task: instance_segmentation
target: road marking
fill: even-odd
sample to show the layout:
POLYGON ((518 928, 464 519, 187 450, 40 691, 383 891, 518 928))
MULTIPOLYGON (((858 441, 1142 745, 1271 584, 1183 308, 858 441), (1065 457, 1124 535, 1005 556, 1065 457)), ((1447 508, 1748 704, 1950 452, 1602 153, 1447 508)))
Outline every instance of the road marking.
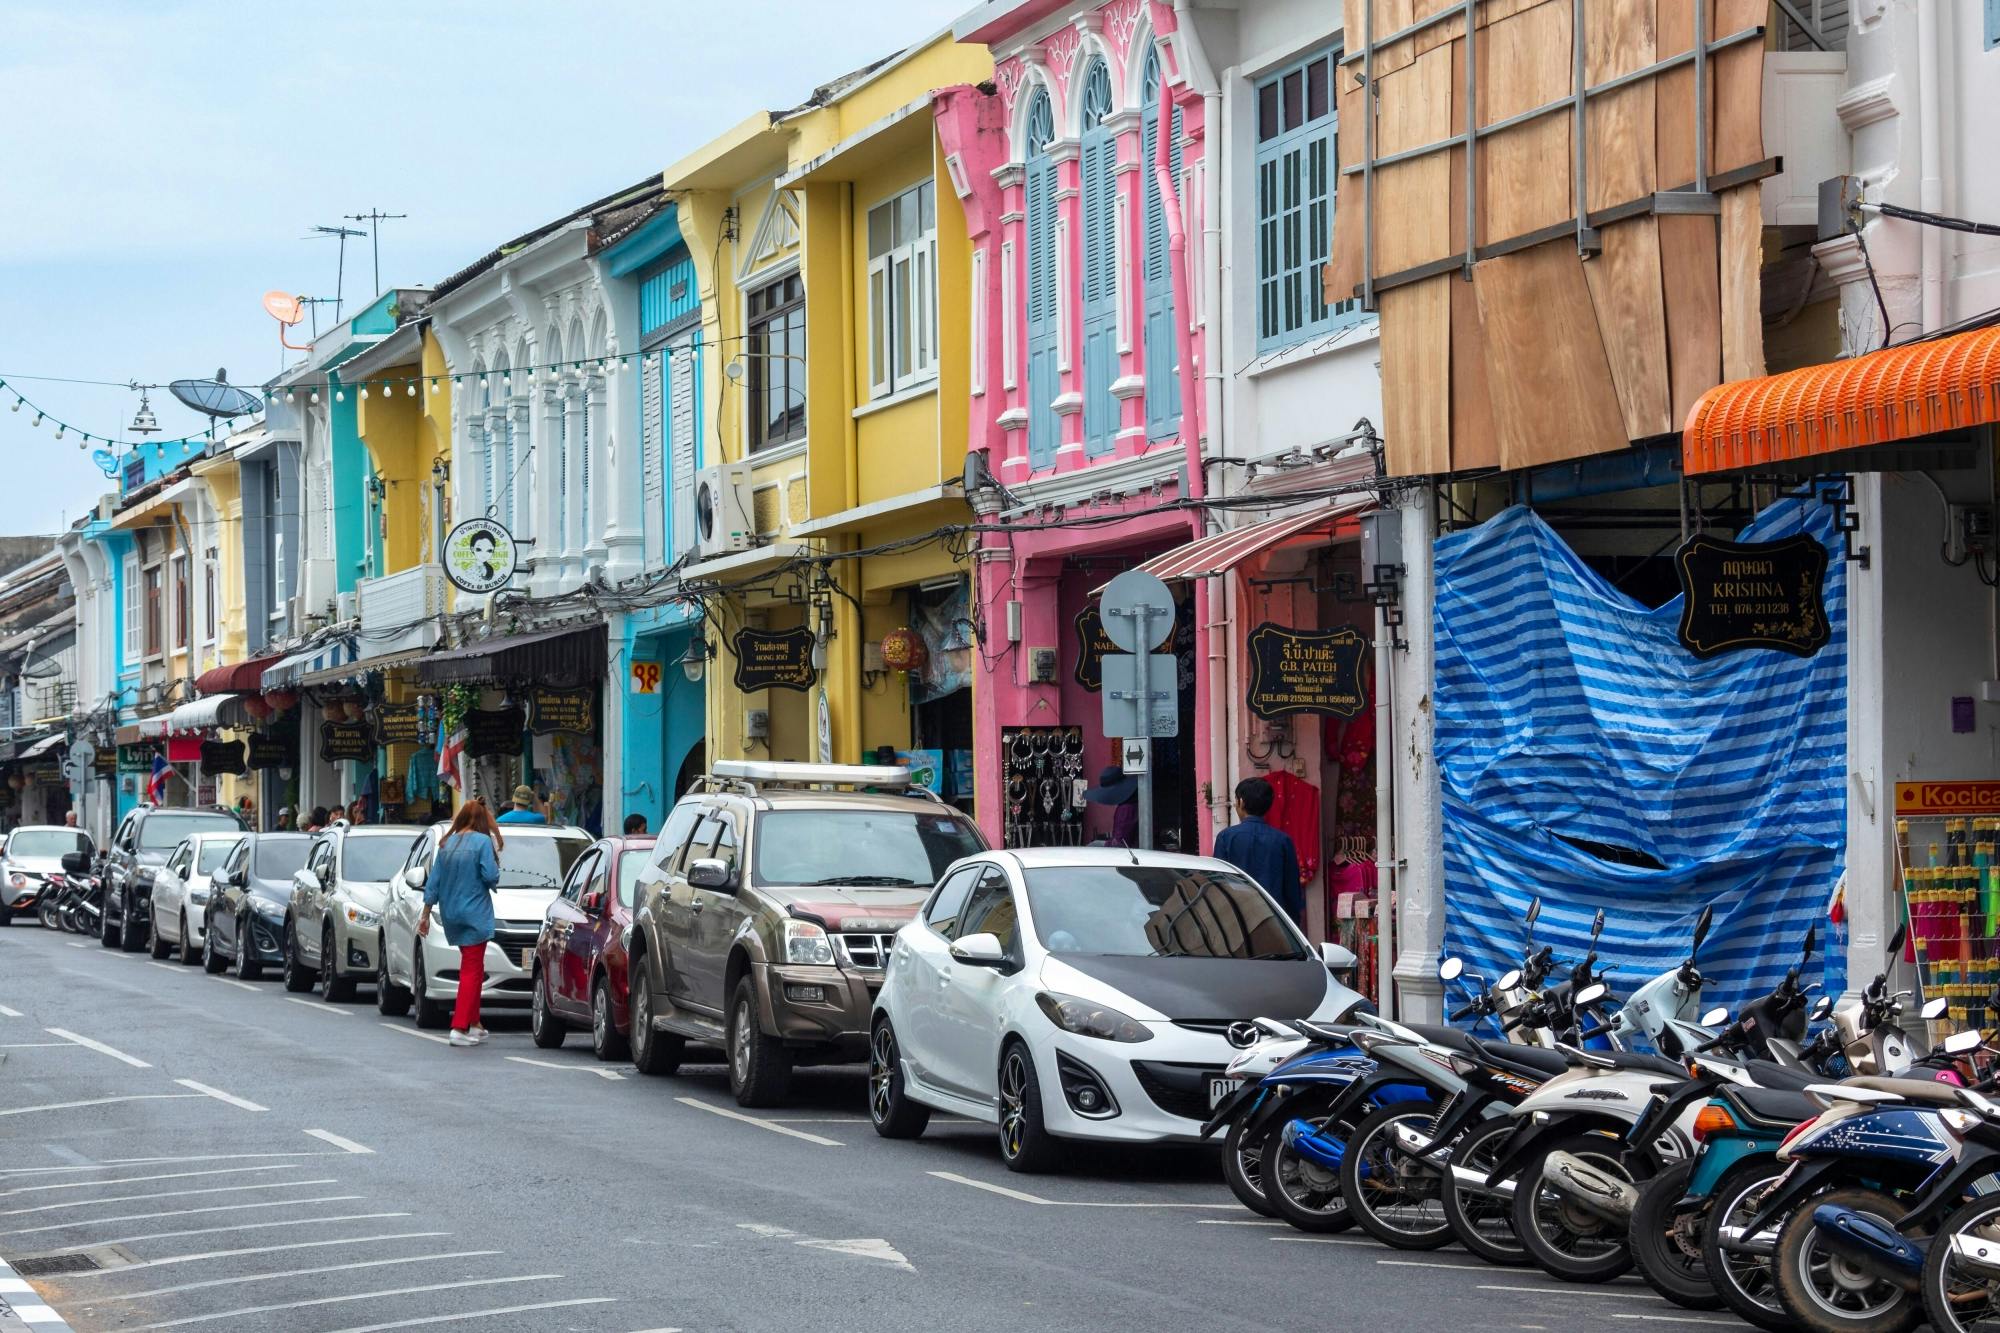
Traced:
POLYGON ((307 1006, 317 1012, 333 1016, 348 1017, 353 1016, 353 1011, 329 1007, 325 1002, 294 996, 285 996, 286 1001, 307 1006))
POLYGON ((201 1095, 194 1093, 172 1094, 137 1094, 50 1104, 44 1104, 0 1110, 0 1116, 13 1116, 45 1111, 54 1111, 148 1100, 189 1099, 201 1095))
POLYGON ((351 1195, 347 1196, 330 1196, 308 1199, 274 1201, 250 1204, 237 1203, 137 1214, 129 1214, 79 1220, 0 1232, 0 1236, 19 1236, 131 1221, 222 1212, 233 1213, 259 1209, 280 1208, 362 1200, 368 1196, 351 1195))
POLYGON ((1318 1236, 1275 1236, 1267 1239, 1281 1243, 1301 1243, 1354 1246, 1366 1246, 1372 1248, 1379 1248, 1379 1242, 1370 1239, 1318 1236))
POLYGON ((126 1165, 172 1164, 189 1162, 230 1161, 331 1156, 333 1154, 305 1151, 273 1152, 180 1156, 166 1156, 108 1159, 91 1167, 75 1169, 95 1169, 126 1165))
POLYGON ((191 1190, 177 1190, 133 1196, 120 1196, 43 1205, 0 1212, 0 1217, 4 1217, 104 1204, 163 1199, 181 1199, 187 1197, 232 1192, 244 1192, 291 1188, 297 1186, 334 1184, 339 1183, 330 1178, 310 1180, 290 1180, 267 1184, 226 1186, 191 1190))
POLYGON ((85 941, 68 941, 68 946, 74 948, 85 948, 89 947, 89 943, 85 941))
POLYGON ((930 1170, 929 1175, 950 1182, 968 1186, 1022 1202, 1042 1206, 1063 1206, 1097 1208, 1217 1209, 1235 1211, 1248 1211, 1237 1203, 1199 1203, 1132 1201, 1079 1201, 1050 1199, 950 1172, 930 1170))
POLYGON ((427 1263, 473 1257, 490 1257, 503 1253, 495 1250, 484 1250, 415 1256, 408 1256, 286 1271, 253 1273, 176 1285, 137 1292, 96 1296, 92 1298, 95 1304, 150 1298, 189 1291, 341 1272, 418 1263, 427 1263))
POLYGON ((1376 1259, 1378 1266, 1401 1266, 1486 1272, 1490 1273, 1492 1265, 1485 1263, 1458 1263, 1434 1260, 1412 1260, 1376 1259))
POLYGON ((538 1274, 479 1279, 325 1297, 204 1314, 139 1326, 139 1330, 154 1330, 178 1327, 220 1319, 323 1306, 355 1301, 487 1286, 560 1279, 562 1274, 538 1274))
POLYGON ((458 1322, 486 1317, 607 1303, 614 1303, 616 1298, 595 1297, 523 1305, 416 1318, 329 1331, 332 1333, 386 1333, 386 1331, 433 1324, 458 1322))
POLYGON ((219 982, 219 983, 257 993, 261 993, 262 988, 252 984, 217 975, 210 975, 209 979, 219 982))
MULTIPOLYGON (((294 1169, 291 1164, 217 1168, 196 1171, 81 1181, 68 1181, 51 1184, 17 1186, 0 1191, 0 1198, 31 1192, 42 1192, 56 1190, 96 1188, 122 1184, 256 1172, 276 1171, 294 1169)), ((199 1094, 184 1094, 191 1097, 199 1094)))
POLYGON ((1197 1224, 1210 1225, 1225 1225, 1282 1228, 1291 1225, 1287 1222, 1262 1219, 1196 1219, 1197 1224))
POLYGON ((153 960, 148 959, 148 963, 153 966, 168 970, 178 975, 186 975, 186 970, 182 964, 153 960))
POLYGON ((274 1246, 203 1252, 171 1256, 88 1272, 69 1275, 80 1278, 96 1277, 158 1267, 209 1260, 289 1251, 302 1249, 384 1242, 408 1239, 441 1237, 452 1233, 435 1232, 402 1233, 293 1243, 274 1246))
POLYGON ((0 1044, 0 1049, 42 1049, 69 1046, 68 1042, 51 1042, 49 1043, 16 1043, 0 1044))
POLYGON ((1623 1313, 1610 1313, 1607 1317, 1620 1320, 1675 1323, 1680 1324, 1695 1324, 1743 1328, 1742 1322, 1726 1319, 1709 1319, 1690 1316, 1645 1315, 1623 1313))
POLYGON ((24 1016, 22 1012, 5 1005, 0 1005, 0 1016, 15 1018, 19 1018, 24 1016))
POLYGON ((322 1129, 310 1128, 303 1131, 308 1135, 330 1144, 346 1153, 358 1155, 373 1155, 374 1150, 356 1142, 322 1129))
POLYGON ((62 1039, 95 1051, 121 1061, 133 1067, 143 1069, 152 1067, 149 1063, 118 1050, 104 1043, 61 1028, 46 1028, 47 1032, 62 1039))
POLYGON ((558 1063, 517 1056, 506 1056, 506 1060, 527 1065, 563 1071, 571 1071, 592 1073, 607 1080, 622 1080, 624 1076, 616 1070, 572 1063, 558 1063))
POLYGON ((383 1022, 377 1025, 393 1032, 434 1042, 449 1045, 449 1039, 431 1033, 418 1030, 394 1023, 383 1022))
POLYGON ((914 1273, 914 1267, 904 1256, 885 1240, 880 1238, 856 1238, 835 1240, 810 1237, 780 1226, 756 1223, 738 1223, 738 1227, 766 1239, 789 1241, 799 1246, 844 1254, 849 1256, 886 1262, 914 1273))
POLYGON ((187 1078, 174 1080, 178 1085, 244 1110, 254 1112, 266 1112, 270 1108, 187 1078))
POLYGON ((248 1230, 281 1228, 359 1220, 378 1220, 409 1217, 409 1212, 384 1212, 371 1214, 302 1218, 209 1228, 187 1229, 166 1232, 141 1234, 98 1240, 82 1244, 64 1246, 44 1253, 65 1253, 150 1240, 227 1233, 248 1230))
POLYGON ((776 1117, 771 1119, 773 1123, 790 1124, 866 1124, 871 1123, 866 1117, 776 1117))
POLYGON ((676 1097, 676 1101, 684 1105, 768 1130, 772 1132, 810 1142, 822 1146, 835 1147, 844 1145, 839 1141, 788 1127, 766 1119, 746 1114, 689 1097, 676 1097))
POLYGON ((1661 1301, 1665 1299, 1651 1292, 1620 1292, 1575 1286, 1548 1286, 1544 1287, 1480 1284, 1477 1289, 1494 1291, 1588 1297, 1661 1301))

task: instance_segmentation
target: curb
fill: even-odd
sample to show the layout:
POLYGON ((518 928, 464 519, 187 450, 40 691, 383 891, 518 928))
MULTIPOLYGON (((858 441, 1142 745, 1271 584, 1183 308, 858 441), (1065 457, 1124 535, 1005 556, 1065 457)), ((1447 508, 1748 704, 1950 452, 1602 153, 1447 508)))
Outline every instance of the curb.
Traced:
POLYGON ((73 1333, 71 1327, 57 1311, 43 1301, 26 1279, 20 1278, 4 1260, 0 1260, 0 1333, 73 1333))

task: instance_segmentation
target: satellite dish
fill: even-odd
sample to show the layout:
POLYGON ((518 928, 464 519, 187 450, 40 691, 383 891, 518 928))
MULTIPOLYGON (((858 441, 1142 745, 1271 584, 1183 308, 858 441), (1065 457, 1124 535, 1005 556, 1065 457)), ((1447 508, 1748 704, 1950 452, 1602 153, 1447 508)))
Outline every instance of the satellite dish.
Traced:
POLYGON ((234 417, 252 415, 261 409, 261 404, 255 395, 226 383, 226 370, 219 369, 213 380, 184 379, 171 382, 169 388, 175 397, 186 406, 213 418, 234 417))
POLYGON ((116 455, 107 449, 98 449, 91 454, 92 462, 109 477, 115 477, 118 472, 116 455))
POLYGON ((299 297, 277 290, 266 292, 262 300, 263 306, 272 317, 285 326, 294 326, 303 320, 304 309, 299 297))

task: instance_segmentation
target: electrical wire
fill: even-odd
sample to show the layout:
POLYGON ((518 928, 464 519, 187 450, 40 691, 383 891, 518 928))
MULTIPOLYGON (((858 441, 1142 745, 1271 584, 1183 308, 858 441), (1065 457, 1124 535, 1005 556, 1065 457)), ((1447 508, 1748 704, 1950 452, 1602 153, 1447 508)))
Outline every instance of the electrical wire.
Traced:
POLYGON ((1875 297, 1880 315, 1882 331, 1882 347, 1888 347, 1892 334, 1891 322, 1863 231, 1858 230, 1853 233, 1863 256, 1866 273, 1875 297))
POLYGON ((1860 210, 1876 212, 1885 217, 1983 236, 2000 237, 2000 225, 1985 223, 1928 212, 1888 203, 1864 203, 1859 204, 1860 210))

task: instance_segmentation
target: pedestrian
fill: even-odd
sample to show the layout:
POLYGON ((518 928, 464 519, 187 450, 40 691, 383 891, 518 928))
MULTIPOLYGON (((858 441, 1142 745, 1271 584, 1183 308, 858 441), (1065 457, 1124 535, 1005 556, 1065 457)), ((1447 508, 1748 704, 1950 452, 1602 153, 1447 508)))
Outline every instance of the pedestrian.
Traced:
POLYGON ((480 1022, 480 996, 484 980, 486 947, 493 937, 496 924, 491 896, 498 880, 497 855, 505 841, 483 800, 475 798, 462 805, 448 833, 440 844, 424 886, 424 906, 416 929, 421 937, 429 934, 433 912, 440 916, 447 943, 459 949, 461 956, 452 1026, 447 1041, 454 1046, 474 1046, 484 1041, 488 1033, 480 1022))
POLYGON ((627 816, 624 822, 623 829, 625 836, 646 836, 648 832, 648 822, 646 816, 641 813, 634 813, 627 816))
POLYGON ((66 812, 64 816, 64 823, 66 827, 78 827, 79 820, 76 813, 73 809, 66 812))
POLYGON ((1261 777, 1244 778, 1235 788, 1235 801, 1239 822, 1221 832, 1214 842, 1214 856, 1239 868, 1262 886, 1295 922, 1303 926, 1305 901, 1296 848, 1290 836, 1265 821, 1276 796, 1270 783, 1261 777))
POLYGON ((1137 776, 1126 776, 1121 765, 1113 764, 1101 770, 1098 786, 1086 790, 1085 799, 1089 802, 1113 807, 1110 845, 1131 848, 1138 842, 1137 776))
POLYGON ((314 806, 307 817, 307 822, 302 831, 310 833, 324 830, 330 818, 329 812, 325 806, 314 806))
POLYGON ((290 831, 293 826, 294 812, 291 806, 282 806, 278 811, 276 817, 275 831, 290 831))
POLYGON ((497 824, 548 824, 547 816, 538 807, 538 798, 533 788, 523 784, 516 787, 512 794, 512 808, 498 817, 497 824))

